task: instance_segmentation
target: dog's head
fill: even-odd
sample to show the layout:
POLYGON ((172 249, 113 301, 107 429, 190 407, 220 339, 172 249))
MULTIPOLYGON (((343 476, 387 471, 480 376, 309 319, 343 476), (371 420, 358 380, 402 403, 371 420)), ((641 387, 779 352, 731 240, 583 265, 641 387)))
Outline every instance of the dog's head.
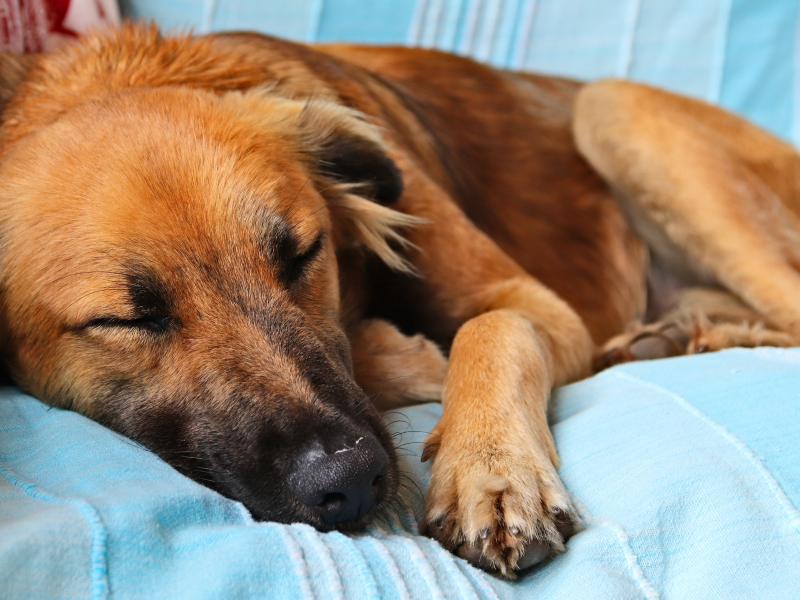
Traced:
POLYGON ((6 141, 0 173, 0 204, 3 350, 7 367, 22 388, 45 401, 84 413, 150 448, 187 475, 245 504, 257 518, 311 524, 321 529, 357 527, 392 499, 397 483, 394 451, 378 414, 353 379, 349 345, 341 324, 336 248, 356 243, 376 252, 396 269, 406 265, 386 241, 412 220, 386 207, 402 193, 402 181, 375 128, 353 111, 330 102, 293 101, 262 90, 223 93, 167 86, 119 89, 88 94, 25 135, 14 132, 26 100, 24 90, 12 100, 18 110, 6 124, 6 141))

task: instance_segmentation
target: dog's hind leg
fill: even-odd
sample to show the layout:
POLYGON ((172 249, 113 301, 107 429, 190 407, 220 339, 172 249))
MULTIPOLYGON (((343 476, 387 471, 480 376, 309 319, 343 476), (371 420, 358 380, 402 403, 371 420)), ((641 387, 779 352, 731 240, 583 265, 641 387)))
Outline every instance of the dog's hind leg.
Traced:
POLYGON ((355 379, 379 410, 383 411, 421 402, 440 401, 447 367, 447 360, 436 345, 422 335, 406 336, 390 323, 379 319, 368 319, 360 322, 349 332, 352 351, 355 379))
POLYGON ((698 288, 689 288, 679 292, 676 306, 671 310, 659 316, 657 321, 645 324, 635 323, 624 333, 616 336, 606 342, 597 355, 594 362, 595 372, 620 363, 672 357, 681 355, 708 352, 733 347, 781 346, 785 347, 796 345, 797 337, 776 329, 759 314, 729 292, 720 289, 698 288))
MULTIPOLYGON (((576 98, 573 131, 578 149, 614 190, 635 229, 647 242, 654 262, 670 271, 682 284, 728 288, 770 328, 783 336, 764 343, 800 343, 800 211, 800 157, 791 147, 741 119, 709 105, 636 84, 617 81, 606 81, 586 86, 576 98)), ((759 333, 730 325, 718 330, 707 342, 713 345, 753 342, 759 333)))

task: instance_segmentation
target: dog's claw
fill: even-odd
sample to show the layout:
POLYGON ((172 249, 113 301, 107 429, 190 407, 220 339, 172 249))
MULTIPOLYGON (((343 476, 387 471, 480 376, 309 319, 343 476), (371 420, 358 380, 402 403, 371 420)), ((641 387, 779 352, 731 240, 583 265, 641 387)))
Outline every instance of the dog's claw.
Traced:
POLYGON ((485 475, 472 482, 459 485, 448 469, 445 476, 448 481, 443 485, 438 481, 431 485, 435 492, 429 498, 428 510, 421 529, 447 549, 479 568, 513 578, 515 572, 532 567, 546 559, 565 550, 564 545, 576 528, 577 521, 567 495, 553 469, 552 476, 539 478, 535 472, 530 473, 531 478, 527 485, 515 487, 506 479, 495 475, 485 475), (442 486, 450 493, 442 494, 442 486), (529 490, 539 490, 532 495, 529 490))
POLYGON ((445 527, 447 520, 447 516, 443 515, 434 521, 434 524, 437 531, 443 531, 445 527))
POLYGON ((495 566, 491 563, 484 553, 481 544, 463 543, 455 552, 457 556, 484 570, 489 571, 495 570, 495 566))
POLYGON ((554 518, 556 529, 562 537, 565 542, 569 540, 576 531, 576 522, 573 516, 557 508, 554 512, 554 518))

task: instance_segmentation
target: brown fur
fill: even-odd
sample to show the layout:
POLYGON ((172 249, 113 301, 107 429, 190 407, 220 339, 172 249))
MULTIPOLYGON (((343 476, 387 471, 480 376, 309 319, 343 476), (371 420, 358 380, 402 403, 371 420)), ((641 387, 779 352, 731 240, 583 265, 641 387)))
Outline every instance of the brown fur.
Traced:
MULTIPOLYGON (((184 472, 242 501, 259 517, 322 525, 284 489, 268 494, 260 483, 266 478, 280 486, 304 437, 374 433, 392 457, 390 441, 365 393, 383 408, 442 397, 444 416, 426 440, 423 459, 435 458, 423 524, 428 533, 474 564, 508 574, 560 551, 578 521, 556 470, 558 457, 545 414, 551 389, 589 374, 596 347, 606 344, 597 364, 743 345, 795 343, 800 335, 799 157, 790 147, 721 110, 643 86, 611 81, 586 86, 565 80, 497 71, 462 58, 422 50, 328 46, 312 48, 250 34, 163 38, 152 28, 126 26, 121 33, 92 37, 50 56, 5 60, 1 93, 6 104, 0 136, 0 199, 3 360, 22 388, 52 404, 72 407, 148 445, 184 472), (681 291, 694 285, 726 291, 681 291)), ((391 501, 398 473, 391 471, 383 507, 391 501)))

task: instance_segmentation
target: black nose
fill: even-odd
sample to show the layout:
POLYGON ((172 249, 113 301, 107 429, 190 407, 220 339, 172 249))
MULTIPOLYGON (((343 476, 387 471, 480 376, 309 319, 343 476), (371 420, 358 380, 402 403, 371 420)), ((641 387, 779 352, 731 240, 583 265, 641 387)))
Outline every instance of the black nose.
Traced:
POLYGON ((385 480, 389 462, 388 456, 374 435, 365 433, 350 444, 344 443, 342 447, 330 453, 326 452, 319 443, 304 451, 298 458, 288 483, 298 499, 317 513, 325 523, 331 524, 357 520, 378 504, 386 493, 387 485, 385 480))

